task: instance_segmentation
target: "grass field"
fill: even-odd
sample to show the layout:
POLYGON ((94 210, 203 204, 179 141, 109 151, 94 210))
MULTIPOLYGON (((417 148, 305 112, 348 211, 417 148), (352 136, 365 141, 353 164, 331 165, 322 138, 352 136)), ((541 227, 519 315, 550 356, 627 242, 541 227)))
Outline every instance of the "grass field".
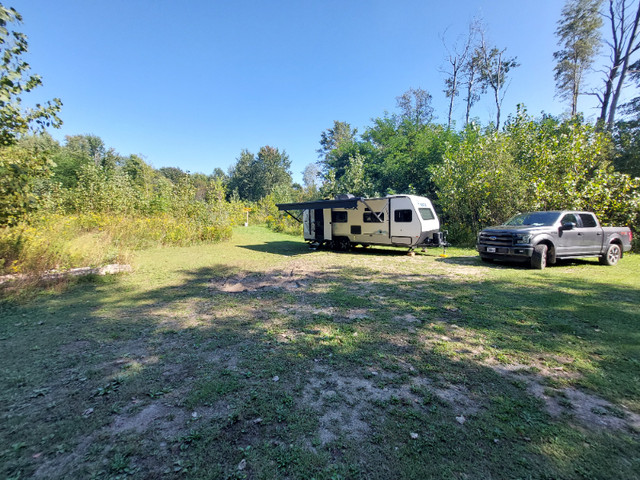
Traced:
POLYGON ((0 478, 95 478, 402 479, 640 479, 640 255, 626 255, 616 267, 603 267, 595 260, 568 262, 539 272, 515 265, 484 265, 472 250, 451 249, 446 259, 435 250, 412 257, 398 249, 361 249, 348 253, 309 250, 302 240, 251 226, 235 230, 232 242, 215 245, 147 250, 136 254, 131 274, 83 279, 24 296, 6 289, 0 308, 1 387, 0 392, 0 478))

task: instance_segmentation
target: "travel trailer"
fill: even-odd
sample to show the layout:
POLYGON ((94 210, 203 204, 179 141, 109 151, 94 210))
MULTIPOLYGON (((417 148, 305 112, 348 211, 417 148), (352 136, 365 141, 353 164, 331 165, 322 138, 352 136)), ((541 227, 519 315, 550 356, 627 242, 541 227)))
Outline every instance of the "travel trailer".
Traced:
POLYGON ((341 195, 332 200, 322 200, 297 203, 277 204, 279 210, 284 211, 303 223, 304 237, 311 245, 319 247, 324 246, 337 250, 348 250, 354 246, 384 245, 402 247, 408 247, 411 251, 417 248, 446 246, 445 235, 439 230, 440 226, 438 218, 431 203, 428 198, 412 195, 391 195, 381 198, 363 198, 350 195, 341 195), (290 212, 302 210, 302 219, 290 212))

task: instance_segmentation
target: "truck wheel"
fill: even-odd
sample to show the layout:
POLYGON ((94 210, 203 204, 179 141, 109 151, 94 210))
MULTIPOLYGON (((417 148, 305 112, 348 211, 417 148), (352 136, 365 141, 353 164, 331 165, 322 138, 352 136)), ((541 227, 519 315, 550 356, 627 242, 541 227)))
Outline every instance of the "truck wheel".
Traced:
POLYGON ((600 256, 600 263, 604 265, 612 266, 617 264, 622 255, 620 246, 614 243, 609 245, 604 255, 600 256))
POLYGON ((485 255, 480 254, 481 261, 488 263, 493 263, 494 259, 490 257, 485 255))
POLYGON ((534 247, 534 251, 531 258, 531 267, 535 269, 540 269, 540 270, 545 268, 547 263, 547 253, 548 247, 544 244, 539 244, 534 247))

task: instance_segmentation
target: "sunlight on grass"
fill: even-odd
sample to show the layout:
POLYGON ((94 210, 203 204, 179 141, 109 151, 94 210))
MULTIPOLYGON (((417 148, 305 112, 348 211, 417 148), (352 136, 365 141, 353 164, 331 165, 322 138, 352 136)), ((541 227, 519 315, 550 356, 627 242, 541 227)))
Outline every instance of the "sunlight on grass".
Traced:
POLYGON ((5 477, 17 471, 53 477, 87 477, 100 470, 103 457, 150 475, 178 465, 193 478, 234 477, 242 460, 253 475, 265 477, 388 478, 392 471, 399 477, 438 478, 446 470, 453 476, 521 478, 533 469, 550 478, 574 478, 577 468, 594 478, 606 478, 614 470, 623 478, 636 478, 638 439, 632 425, 640 411, 640 338, 637 329, 640 286, 640 256, 628 255, 613 269, 588 261, 571 262, 539 272, 512 265, 483 265, 472 250, 451 249, 446 259, 432 252, 409 257, 401 250, 381 249, 342 253, 310 250, 299 238, 276 234, 260 227, 239 228, 230 243, 153 249, 136 253, 133 273, 111 278, 95 278, 44 292, 31 302, 3 302, 0 337, 6 352, 0 401, 7 405, 6 426, 0 428, 0 441, 21 447, 0 452, 5 477), (258 288, 223 291, 226 280, 258 288))

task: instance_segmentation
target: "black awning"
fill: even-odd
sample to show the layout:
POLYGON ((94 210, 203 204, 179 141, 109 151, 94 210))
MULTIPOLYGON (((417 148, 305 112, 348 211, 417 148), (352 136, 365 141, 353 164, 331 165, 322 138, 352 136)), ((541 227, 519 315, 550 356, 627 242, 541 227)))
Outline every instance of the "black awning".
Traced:
POLYGON ((353 197, 355 198, 330 200, 321 200, 296 203, 276 204, 280 211, 295 210, 318 209, 337 208, 354 209, 358 207, 358 202, 361 201, 361 197, 353 197))

